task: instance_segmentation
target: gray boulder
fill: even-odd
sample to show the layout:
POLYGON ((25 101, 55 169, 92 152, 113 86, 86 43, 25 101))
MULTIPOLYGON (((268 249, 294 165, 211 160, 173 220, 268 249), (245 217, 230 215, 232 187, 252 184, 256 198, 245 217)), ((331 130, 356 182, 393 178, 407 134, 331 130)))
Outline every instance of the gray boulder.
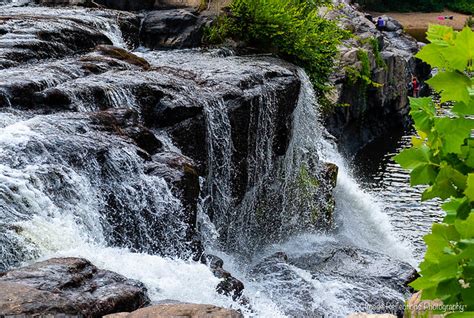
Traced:
POLYGON ((196 47, 200 46, 202 41, 203 33, 205 26, 211 24, 212 17, 208 15, 199 15, 196 11, 187 9, 173 9, 169 10, 161 10, 149 12, 145 17, 142 24, 142 29, 140 35, 140 40, 143 45, 152 49, 176 49, 196 47))

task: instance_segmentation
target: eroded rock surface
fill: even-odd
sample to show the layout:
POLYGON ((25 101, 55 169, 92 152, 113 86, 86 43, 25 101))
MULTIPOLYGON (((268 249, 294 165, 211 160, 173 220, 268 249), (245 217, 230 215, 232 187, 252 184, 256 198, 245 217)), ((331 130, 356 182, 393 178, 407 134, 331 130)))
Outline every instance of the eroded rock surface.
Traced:
POLYGON ((118 313, 105 316, 107 318, 159 318, 178 317, 201 318, 205 317, 208 318, 243 318, 244 316, 236 311, 235 310, 222 308, 216 306, 210 305, 192 304, 180 303, 178 304, 169 304, 159 305, 141 309, 130 313, 118 313))
POLYGON ((21 316, 26 315, 78 315, 90 317, 100 317, 107 314, 122 311, 132 311, 149 304, 146 288, 141 283, 126 278, 113 272, 98 269, 86 260, 77 258, 56 258, 17 269, 0 275, 0 315, 10 316, 15 315, 21 316))

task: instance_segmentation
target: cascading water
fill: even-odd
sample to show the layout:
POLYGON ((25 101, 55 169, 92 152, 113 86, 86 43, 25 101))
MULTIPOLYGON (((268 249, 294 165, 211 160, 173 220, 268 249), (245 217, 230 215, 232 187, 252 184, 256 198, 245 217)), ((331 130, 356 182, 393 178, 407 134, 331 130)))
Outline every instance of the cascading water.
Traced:
MULTIPOLYGON (((54 61, 42 59, 33 63, 25 54, 28 64, 5 63, 0 83, 0 136, 0 270, 52 256, 76 256, 88 258, 96 265, 141 281, 147 286, 152 301, 171 299, 185 302, 208 303, 239 309, 248 317, 297 317, 342 316, 355 311, 371 311, 367 300, 404 299, 401 290, 372 277, 398 271, 391 259, 411 260, 410 252, 392 233, 389 220, 374 197, 366 193, 351 175, 349 168, 319 121, 318 107, 311 83, 303 70, 272 65, 276 61, 258 57, 237 57, 219 52, 186 51, 156 52, 140 48, 135 54, 146 59, 151 65, 149 71, 117 60, 104 71, 101 64, 90 73, 90 62, 105 63, 96 53, 85 53, 77 59, 59 52, 54 61), (198 207, 205 250, 223 257, 226 270, 245 283, 244 295, 250 304, 243 305, 217 293, 215 288, 219 281, 206 266, 189 260, 187 212, 168 175, 148 173, 155 157, 184 154, 174 137, 179 136, 173 117, 163 124, 163 115, 154 108, 158 101, 163 108, 174 107, 184 114, 177 126, 196 119, 196 135, 202 122, 206 143, 190 149, 206 148, 202 164, 202 204, 198 207), (163 145, 147 152, 139 148, 118 122, 107 123, 96 111, 111 108, 132 110, 137 116, 136 128, 146 124, 163 145), (275 72, 286 85, 297 83, 289 92, 298 97, 295 106, 279 99, 281 87, 271 80, 275 72), (339 170, 334 203, 329 189, 331 180, 324 180, 328 166, 326 162, 338 164, 339 170), (329 255, 342 273, 335 272, 316 255, 329 255), (360 267, 361 261, 355 255, 363 259, 370 258, 369 270, 360 267), (19 97, 18 91, 26 82, 29 90, 19 97), (353 272, 361 272, 368 276, 352 277, 353 272), (236 121, 245 133, 237 134, 236 121), (282 108, 286 109, 288 117, 281 116, 282 108), (252 81, 260 83, 255 87, 248 87, 252 81)), ((7 5, 1 15, 36 15, 52 20, 61 15, 62 26, 85 29, 85 33, 100 31, 98 37, 125 48, 118 25, 110 15, 84 9, 18 8, 7 5)), ((9 44, 22 39, 10 32, 5 40, 9 44)), ((30 21, 32 27, 51 28, 30 21)), ((7 45, 5 50, 15 51, 17 47, 7 45)), ((5 49, 0 45, 0 58, 5 49)))

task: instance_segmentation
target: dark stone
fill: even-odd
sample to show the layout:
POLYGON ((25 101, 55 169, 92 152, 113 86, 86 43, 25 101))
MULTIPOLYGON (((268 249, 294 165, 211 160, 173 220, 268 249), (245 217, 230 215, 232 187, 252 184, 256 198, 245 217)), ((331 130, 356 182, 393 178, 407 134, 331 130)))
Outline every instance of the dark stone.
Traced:
POLYGON ((186 212, 184 216, 183 221, 187 224, 186 239, 189 243, 194 259, 198 260, 202 253, 203 249, 196 227, 197 223, 197 213, 200 190, 199 176, 195 167, 194 163, 191 159, 179 154, 170 152, 162 152, 153 156, 151 162, 147 165, 146 172, 148 174, 162 177, 167 181, 176 197, 180 198, 186 212))
POLYGON ((4 37, 0 37, 0 45, 2 48, 0 55, 0 69, 15 66, 29 61, 33 59, 38 60, 56 58, 88 51, 100 44, 112 44, 109 38, 99 30, 95 30, 89 27, 86 22, 83 22, 79 19, 53 19, 49 16, 45 15, 31 16, 20 15, 4 10, 0 15, 0 23, 9 21, 8 32, 16 35, 16 31, 21 30, 21 40, 4 39, 4 37), (31 24, 28 28, 24 29, 24 23, 31 24), (25 33, 30 33, 27 38, 25 33), (50 25, 46 29, 44 25, 50 25))
POLYGON ((203 253, 200 259, 201 263, 202 263, 209 266, 212 270, 213 269, 223 268, 224 263, 222 259, 217 256, 210 254, 203 253))
POLYGON ((224 295, 232 297, 235 300, 242 296, 242 295, 244 288, 244 284, 239 280, 231 276, 229 276, 222 279, 224 280, 220 282, 216 288, 217 292, 224 295))
POLYGON ((146 288, 139 282, 131 280, 113 272, 99 269, 86 260, 78 258, 56 258, 7 272, 0 277, 0 315, 28 315, 77 315, 91 317, 97 317, 121 311, 132 311, 147 305, 149 301, 146 288))
POLYGON ((339 148, 349 156, 353 156, 363 147, 375 139, 393 130, 406 128, 410 125, 407 84, 411 81, 411 76, 415 74, 422 82, 429 73, 414 56, 418 52, 419 48, 417 41, 410 36, 404 33, 399 22, 391 18, 385 17, 388 23, 388 31, 378 31, 372 21, 351 4, 341 2, 341 6, 331 15, 343 24, 345 28, 351 30, 361 41, 350 39, 346 40, 340 48, 341 53, 337 61, 337 67, 330 81, 336 86, 329 99, 336 104, 345 105, 349 107, 337 107, 331 112, 325 115, 325 124, 331 134, 338 139, 339 148), (375 87, 367 84, 360 80, 354 83, 347 78, 346 67, 360 69, 361 64, 357 56, 358 49, 368 52, 371 80, 381 85, 375 87), (377 61, 371 39, 377 40, 381 57, 386 65, 380 65, 377 61))
POLYGON ((164 49, 187 48, 197 47, 201 45, 204 27, 210 24, 212 20, 211 16, 198 14, 196 11, 185 9, 174 9, 170 10, 163 10, 148 12, 142 23, 142 27, 140 35, 140 41, 143 45, 152 49, 164 49))
POLYGON ((129 11, 150 10, 154 8, 155 0, 139 0, 141 1, 133 0, 95 0, 96 3, 104 6, 108 8, 129 11))
POLYGON ((121 60, 126 62, 132 65, 138 66, 146 70, 150 69, 150 65, 147 60, 136 55, 124 49, 110 45, 98 45, 95 49, 104 55, 112 57, 112 58, 121 60))

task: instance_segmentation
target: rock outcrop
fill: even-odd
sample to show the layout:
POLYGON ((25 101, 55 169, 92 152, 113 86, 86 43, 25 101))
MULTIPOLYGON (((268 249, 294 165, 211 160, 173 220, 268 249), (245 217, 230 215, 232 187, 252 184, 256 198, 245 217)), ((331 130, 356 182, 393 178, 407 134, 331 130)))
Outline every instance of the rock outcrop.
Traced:
POLYGON ((71 5, 76 5, 98 7, 96 6, 126 11, 136 11, 157 9, 189 7, 194 8, 199 8, 202 4, 201 0, 139 0, 141 1, 133 0, 37 0, 38 4, 51 6, 64 5, 62 6, 71 5))
POLYGON ((100 317, 111 313, 123 311, 132 311, 149 304, 146 288, 140 283, 126 278, 113 272, 98 269, 86 260, 77 258, 56 258, 0 274, 0 316, 61 315, 73 315, 91 317, 100 317))
POLYGON ((177 49, 197 47, 201 46, 205 27, 210 25, 213 19, 211 15, 205 14, 201 14, 194 10, 186 9, 171 9, 169 10, 160 10, 148 12, 143 20, 140 35, 140 40, 142 44, 151 49, 177 49))
POLYGON ((319 300, 315 299, 323 290, 316 288, 324 288, 326 282, 330 287, 331 282, 337 282, 347 287, 338 291, 338 296, 346 300, 346 307, 354 311, 377 313, 403 314, 404 298, 411 291, 407 285, 416 277, 416 271, 409 264, 398 261, 379 253, 339 244, 327 242, 319 247, 315 246, 312 252, 295 251, 293 254, 277 253, 266 258, 253 267, 249 275, 256 281, 261 283, 266 290, 266 294, 278 304, 285 314, 296 317, 305 316, 309 313, 315 316, 324 316, 324 312, 331 312, 331 304, 322 303, 316 311, 311 305, 319 300), (312 277, 318 277, 317 285, 313 284, 312 277), (373 294, 373 290, 380 291, 373 294), (295 302, 300 306, 294 306, 295 302), (281 286, 286 286, 282 290, 281 286))
POLYGON ((211 305, 180 303, 176 304, 164 304, 145 308, 129 313, 118 313, 105 316, 105 318, 166 318, 171 317, 208 318, 243 318, 244 316, 240 313, 234 310, 219 307, 211 305))
POLYGON ((421 79, 425 78, 429 73, 423 65, 414 58, 414 54, 419 50, 419 46, 415 39, 404 33, 403 29, 398 22, 387 17, 387 28, 382 31, 377 29, 371 17, 359 11, 353 6, 342 0, 336 0, 340 7, 329 16, 340 19, 343 27, 353 32, 355 36, 344 43, 340 48, 340 56, 337 60, 337 72, 331 77, 336 89, 330 93, 329 98, 333 103, 345 105, 349 107, 339 107, 326 117, 326 125, 331 133, 338 138, 340 147, 349 154, 353 154, 368 142, 393 128, 405 125, 409 122, 407 114, 409 110, 407 97, 408 93, 408 84, 414 74, 421 79), (373 83, 368 83, 357 76, 366 75, 373 83))

